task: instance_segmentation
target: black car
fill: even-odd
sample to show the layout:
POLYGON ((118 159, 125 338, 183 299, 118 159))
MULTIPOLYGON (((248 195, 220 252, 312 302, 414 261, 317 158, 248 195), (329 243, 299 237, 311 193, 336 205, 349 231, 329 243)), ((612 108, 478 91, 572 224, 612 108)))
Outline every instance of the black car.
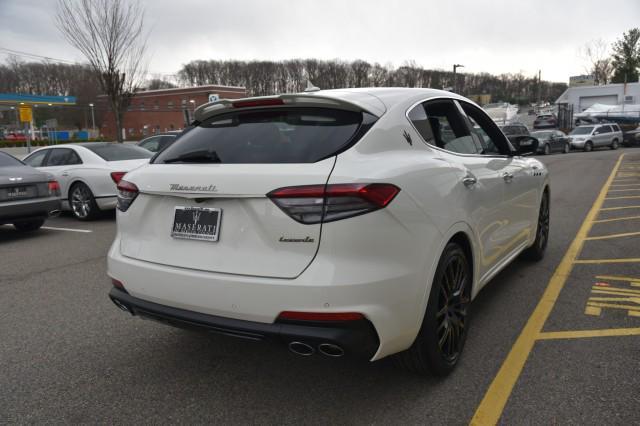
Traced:
POLYGON ((636 128, 636 129, 623 132, 623 145, 626 146, 640 146, 640 126, 636 128))
POLYGON ((531 136, 539 140, 538 152, 547 155, 553 152, 569 153, 571 147, 568 136, 563 132, 559 130, 542 130, 532 132, 531 136))
POLYGON ((60 212, 61 205, 60 196, 60 187, 50 174, 39 171, 23 163, 14 157, 4 152, 0 152, 0 225, 11 223, 17 229, 21 231, 32 231, 41 227, 49 216, 56 215, 60 212))
POLYGON ((171 132, 159 133, 141 140, 137 145, 150 151, 155 153, 161 151, 165 149, 173 143, 182 132, 177 131, 175 132, 171 132))
POLYGON ((539 145, 539 141, 531 135, 527 127, 520 123, 511 123, 513 124, 501 125, 499 126, 502 131, 507 137, 511 143, 515 147, 513 148, 519 149, 521 145, 527 145, 527 148, 532 143, 539 145))

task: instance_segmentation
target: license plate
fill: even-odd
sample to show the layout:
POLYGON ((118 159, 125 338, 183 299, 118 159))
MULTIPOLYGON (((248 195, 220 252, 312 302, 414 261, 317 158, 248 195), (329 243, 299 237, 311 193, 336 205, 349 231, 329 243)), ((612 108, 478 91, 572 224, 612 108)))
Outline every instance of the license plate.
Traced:
POLYGON ((175 207, 174 221, 171 233, 171 237, 175 238, 196 240, 214 242, 218 241, 219 232, 222 210, 214 208, 184 207, 175 207))
POLYGON ((23 197, 28 195, 28 188, 26 187, 12 187, 14 188, 9 188, 7 191, 7 196, 10 198, 23 197))

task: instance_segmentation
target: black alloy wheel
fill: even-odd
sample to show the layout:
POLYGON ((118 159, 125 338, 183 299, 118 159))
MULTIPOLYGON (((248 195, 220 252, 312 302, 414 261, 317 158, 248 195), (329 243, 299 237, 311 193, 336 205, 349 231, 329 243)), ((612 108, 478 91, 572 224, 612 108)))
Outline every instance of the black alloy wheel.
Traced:
POLYGON ((545 191, 542 198, 539 213, 536 235, 536 238, 532 246, 527 249, 522 253, 524 257, 531 260, 538 261, 543 258, 548 242, 550 226, 550 204, 548 192, 545 191))

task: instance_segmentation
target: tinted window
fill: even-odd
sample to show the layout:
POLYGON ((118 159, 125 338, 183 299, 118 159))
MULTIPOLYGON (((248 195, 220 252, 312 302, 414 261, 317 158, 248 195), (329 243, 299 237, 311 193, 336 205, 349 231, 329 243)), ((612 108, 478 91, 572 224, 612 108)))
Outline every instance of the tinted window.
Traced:
POLYGON ((482 146, 482 150, 479 154, 492 155, 507 155, 512 149, 505 140, 499 128, 492 119, 485 114, 482 110, 470 104, 463 102, 459 102, 470 121, 472 134, 476 135, 482 146))
POLYGON ((478 140, 473 138, 470 133, 464 118, 460 113, 455 103, 449 100, 438 100, 424 103, 424 109, 427 115, 430 128, 433 135, 433 143, 439 147, 456 153, 467 154, 477 154, 482 153, 483 149, 478 140))
POLYGON ((531 135, 532 136, 539 139, 546 139, 550 137, 550 136, 555 133, 551 131, 539 131, 535 132, 532 132, 531 135))
POLYGON ((24 164, 10 155, 3 152, 0 152, 0 167, 13 166, 19 166, 24 164))
POLYGON ((428 118, 422 104, 416 106, 409 112, 408 117, 418 132, 426 142, 435 145, 433 133, 429 124, 428 118))
POLYGON ((159 148, 160 142, 161 137, 154 137, 144 140, 140 145, 140 146, 152 152, 157 152, 159 148))
POLYGON ((502 130, 505 135, 518 135, 518 131, 517 127, 511 126, 506 126, 502 127, 502 130))
POLYGON ((170 162, 211 162, 232 163, 312 163, 336 154, 351 146, 373 122, 373 116, 364 113, 322 108, 280 108, 268 110, 240 111, 212 117, 183 134, 156 158, 155 163, 170 162), (180 161, 180 157, 192 157, 180 161))
POLYGON ((574 129, 570 134, 573 135, 589 135, 593 131, 593 127, 592 126, 588 126, 586 127, 579 127, 574 129))
POLYGON ((83 146, 96 154, 106 161, 116 161, 152 158, 153 153, 143 148, 134 145, 110 143, 102 144, 95 143, 97 144, 88 144, 83 146))
POLYGON ((81 160, 78 156, 72 149, 57 148, 52 150, 46 162, 46 166, 61 166, 77 164, 81 164, 81 160))
POLYGON ((49 151, 50 150, 39 150, 31 155, 23 161, 28 165, 34 167, 41 167, 45 158, 49 151))

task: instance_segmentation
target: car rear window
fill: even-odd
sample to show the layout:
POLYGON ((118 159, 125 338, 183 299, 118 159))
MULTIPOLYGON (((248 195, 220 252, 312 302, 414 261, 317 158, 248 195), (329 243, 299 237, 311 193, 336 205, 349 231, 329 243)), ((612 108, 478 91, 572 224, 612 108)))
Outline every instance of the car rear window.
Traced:
POLYGON ((117 161, 152 158, 153 153, 143 148, 133 145, 109 143, 110 144, 83 145, 83 146, 96 154, 106 161, 117 161))
POLYGON ((24 164, 10 155, 3 152, 0 152, 0 167, 4 167, 19 166, 24 164))
POLYGON ((375 117, 367 113, 324 108, 280 108, 264 110, 246 110, 229 113, 214 117, 201 123, 183 135, 173 144, 156 157, 154 163, 179 162, 262 163, 312 163, 342 152, 356 142, 375 121, 375 117))

